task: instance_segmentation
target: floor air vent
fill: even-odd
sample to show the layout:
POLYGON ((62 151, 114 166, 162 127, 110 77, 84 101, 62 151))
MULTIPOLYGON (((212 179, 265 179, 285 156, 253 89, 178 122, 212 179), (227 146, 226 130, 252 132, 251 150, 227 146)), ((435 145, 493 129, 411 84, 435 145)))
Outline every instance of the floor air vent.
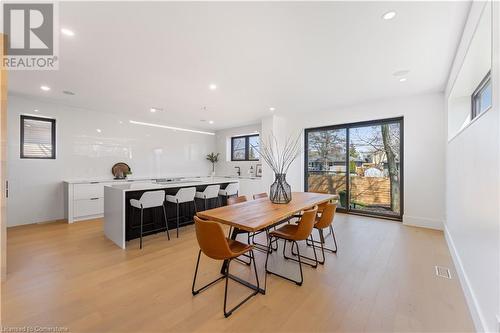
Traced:
POLYGON ((439 266, 435 266, 435 271, 437 276, 440 277, 444 278, 451 279, 451 274, 449 269, 445 267, 439 266))

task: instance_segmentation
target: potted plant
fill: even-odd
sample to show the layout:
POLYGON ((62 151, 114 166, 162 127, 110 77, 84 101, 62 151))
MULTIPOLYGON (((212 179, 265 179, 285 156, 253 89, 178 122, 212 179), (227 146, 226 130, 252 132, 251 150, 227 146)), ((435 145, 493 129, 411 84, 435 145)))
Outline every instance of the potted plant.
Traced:
POLYGON ((291 136, 286 139, 283 145, 278 144, 278 140, 271 134, 267 140, 263 140, 260 147, 254 147, 259 153, 261 157, 275 173, 275 181, 270 187, 270 200, 274 203, 281 204, 285 204, 291 201, 292 197, 291 190, 291 186, 286 181, 286 174, 290 166, 300 153, 300 134, 295 138, 291 136))
POLYGON ((212 163, 212 176, 215 175, 215 164, 219 161, 219 157, 220 153, 214 153, 212 152, 206 156, 206 159, 212 163))

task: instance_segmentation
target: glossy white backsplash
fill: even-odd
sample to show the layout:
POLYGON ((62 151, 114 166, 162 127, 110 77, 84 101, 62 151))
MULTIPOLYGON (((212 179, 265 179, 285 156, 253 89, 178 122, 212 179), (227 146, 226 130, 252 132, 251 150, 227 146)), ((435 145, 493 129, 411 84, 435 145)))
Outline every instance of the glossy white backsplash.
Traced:
MULTIPOLYGON (((111 171, 113 164, 120 161, 129 164, 135 177, 196 176, 205 176, 210 174, 211 166, 204 156, 215 149, 215 136, 130 124, 127 118, 114 114, 87 110, 30 99, 15 95, 8 96, 8 175, 9 187, 8 210, 8 226, 64 219, 63 190, 62 180, 81 179, 112 178, 111 171), (25 114, 56 119, 56 160, 20 159, 20 114, 25 114)), ((141 121, 140 115, 134 118, 141 121)))

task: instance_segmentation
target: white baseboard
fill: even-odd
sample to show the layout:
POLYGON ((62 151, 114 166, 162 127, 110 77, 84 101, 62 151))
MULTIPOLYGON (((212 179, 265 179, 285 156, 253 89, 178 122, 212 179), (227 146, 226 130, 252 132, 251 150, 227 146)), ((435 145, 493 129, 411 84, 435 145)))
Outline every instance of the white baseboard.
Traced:
POLYGON ((432 229, 439 230, 443 230, 443 221, 438 219, 434 219, 421 217, 409 216, 405 214, 403 217, 403 224, 405 225, 414 226, 432 229))
POLYGON ((446 241, 456 269, 457 274, 465 296, 468 306, 470 312, 474 323, 475 328, 477 332, 490 332, 487 328, 486 322, 481 312, 477 299, 471 286, 467 275, 465 271, 460 258, 457 251, 452 238, 445 224, 444 229, 444 233, 446 241))

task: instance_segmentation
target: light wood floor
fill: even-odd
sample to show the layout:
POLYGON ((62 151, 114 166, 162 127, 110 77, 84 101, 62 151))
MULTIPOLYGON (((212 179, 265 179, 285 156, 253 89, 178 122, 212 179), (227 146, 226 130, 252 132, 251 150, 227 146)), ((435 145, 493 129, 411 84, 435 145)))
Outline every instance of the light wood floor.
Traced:
MULTIPOLYGON (((215 332, 332 332, 394 331, 433 332, 467 332, 474 330, 442 232, 403 226, 399 223, 338 214, 335 221, 339 250, 337 255, 329 254, 325 265, 315 269, 304 267, 304 284, 300 287, 274 276, 268 276, 266 295, 257 295, 225 320, 222 311, 224 286, 223 281, 195 297, 191 296, 191 285, 198 248, 193 226, 182 228, 179 239, 167 241, 164 234, 147 237, 144 250, 139 250, 137 241, 129 242, 125 252, 104 237, 101 219, 73 224, 56 223, 12 228, 8 230, 8 279, 2 286, 2 326, 65 326, 72 332, 185 332, 192 331, 215 332), (434 265, 450 266, 453 280, 435 277, 434 265)), ((200 284, 217 276, 221 264, 204 257, 201 264, 200 284)), ((273 269, 298 274, 297 267, 293 262, 283 262, 280 254, 275 254, 270 263, 273 269)), ((249 290, 232 282, 229 289, 231 303, 246 295, 249 290)), ((246 266, 233 262, 231 272, 249 279, 251 275, 246 266)), ((257 252, 258 267, 262 279, 264 253, 257 252)))

